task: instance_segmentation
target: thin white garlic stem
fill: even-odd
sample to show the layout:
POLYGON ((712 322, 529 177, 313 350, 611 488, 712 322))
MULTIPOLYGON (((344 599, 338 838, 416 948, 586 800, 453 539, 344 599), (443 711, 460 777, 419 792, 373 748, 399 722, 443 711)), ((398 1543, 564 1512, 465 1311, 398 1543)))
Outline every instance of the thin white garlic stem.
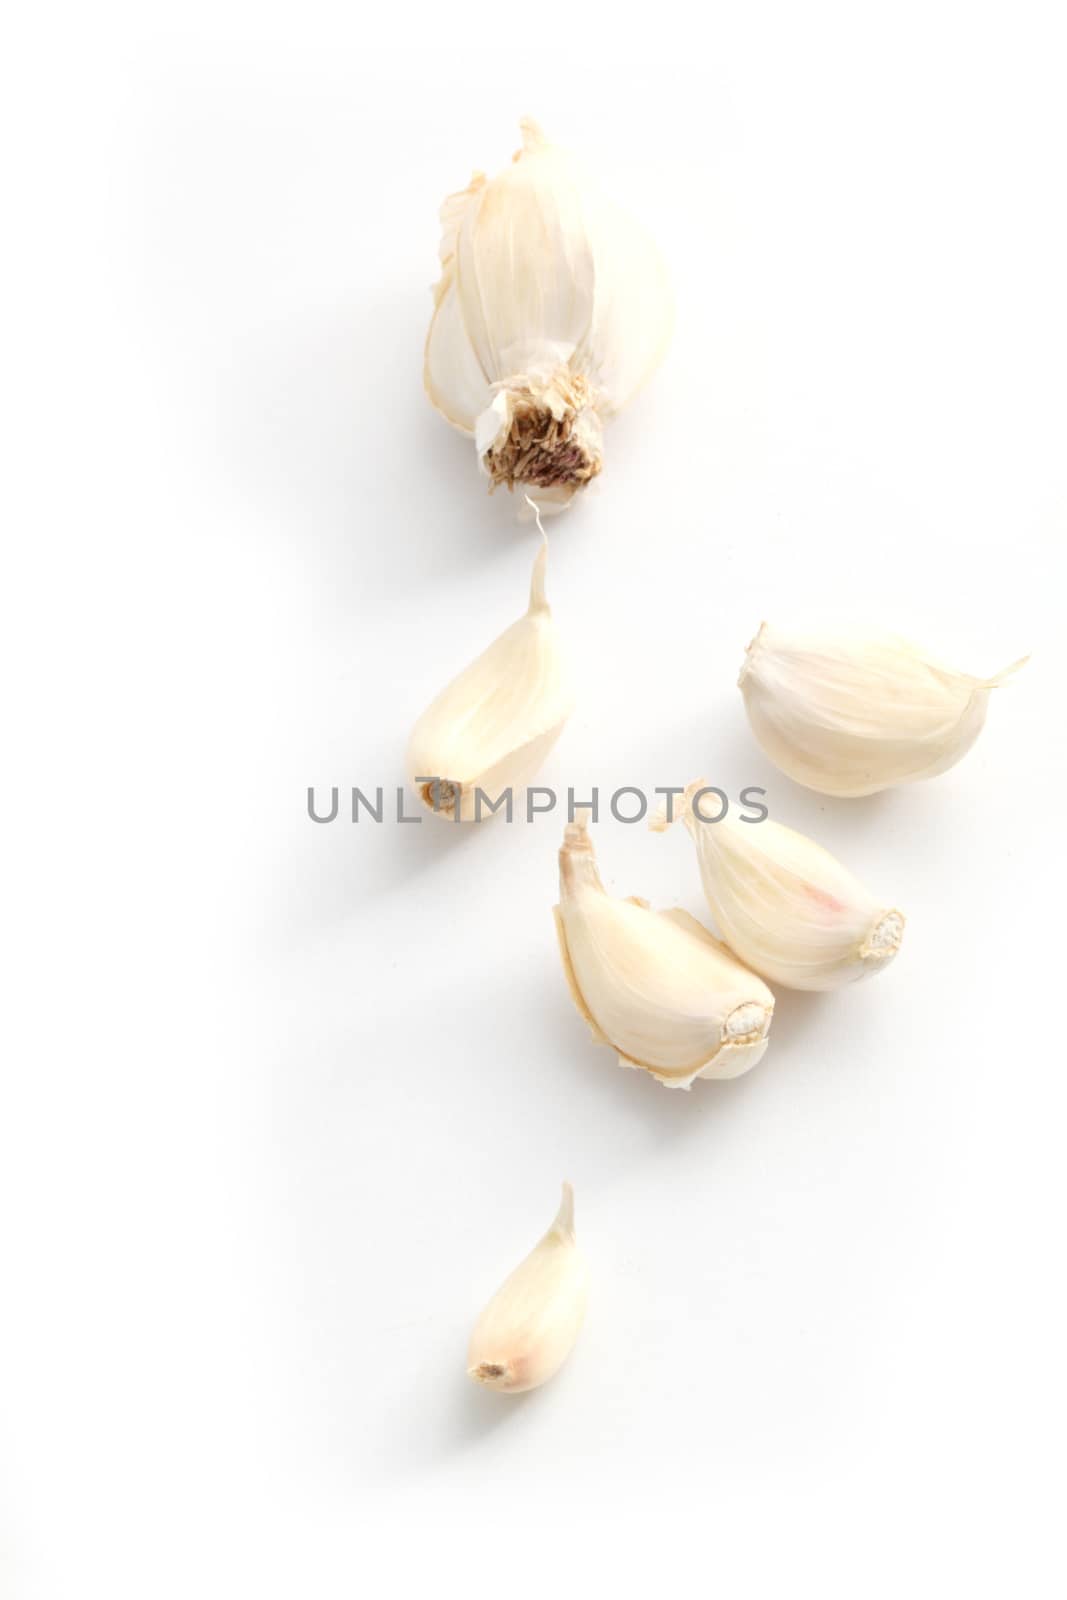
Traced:
POLYGON ((574 1197, 572 1185, 564 1182, 560 1209, 546 1234, 498 1290, 480 1315, 470 1338, 467 1360, 468 1375, 476 1382, 504 1393, 520 1393, 541 1385, 556 1374, 572 1350, 583 1321, 587 1300, 588 1268, 577 1245, 574 1224, 574 1197))
MULTIPOLYGON (((717 821, 705 821, 699 797, 710 786, 703 779, 689 786, 673 821, 682 818, 695 846, 705 894, 719 933, 739 958, 770 981, 803 990, 829 990, 885 970, 899 949, 905 925, 903 913, 879 900, 833 856, 809 838, 769 819, 750 824, 727 813, 717 821)), ((656 832, 668 826, 662 817, 650 824, 656 832)))
POLYGON ((946 667, 918 647, 895 636, 875 631, 824 633, 786 629, 764 623, 748 648, 738 681, 752 729, 765 754, 792 779, 816 791, 840 797, 860 797, 896 785, 937 776, 952 767, 972 746, 985 723, 990 691, 1006 682, 1028 657, 985 680, 946 667))
POLYGON ((560 901, 555 913, 562 965, 575 1005, 588 1024, 596 1042, 610 1044, 622 1065, 642 1068, 666 1087, 688 1089, 696 1078, 730 1078, 749 1070, 765 1053, 774 1004, 773 996, 760 979, 741 965, 699 922, 681 909, 657 912, 641 899, 618 900, 607 894, 599 877, 592 843, 584 820, 567 826, 559 855, 560 901))

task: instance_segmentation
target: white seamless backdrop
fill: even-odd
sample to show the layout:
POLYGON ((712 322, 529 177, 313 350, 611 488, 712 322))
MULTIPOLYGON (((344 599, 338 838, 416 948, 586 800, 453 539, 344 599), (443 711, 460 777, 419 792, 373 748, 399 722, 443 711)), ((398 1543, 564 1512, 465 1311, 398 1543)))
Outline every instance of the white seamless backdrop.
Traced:
MULTIPOLYGON (((1065 1086, 1058 1029, 1063 890, 1063 564, 1067 353, 1063 16, 1053 4, 654 8, 356 8, 155 3, 14 17, 2 67, 7 180, 3 649, 6 687, 5 992, 0 1139, 0 1587, 16 1599, 645 1593, 682 1585, 732 1597, 1062 1594, 1065 1086), (551 923, 560 817, 477 830, 308 821, 307 786, 398 784, 408 728, 432 692, 522 608, 536 537, 422 396, 420 371, 443 195, 510 158, 524 112, 581 152, 657 233, 677 285, 677 335, 657 378, 607 433, 603 479, 550 531, 549 594, 573 657, 580 705, 542 776, 551 785, 763 784, 773 815, 818 837, 909 914, 903 954, 883 979, 836 996, 780 995, 770 1051, 747 1078, 672 1095, 592 1045, 564 990, 551 923), (966 761, 935 783, 848 804, 805 793, 772 769, 748 734, 734 680, 760 619, 812 616, 881 620, 983 673, 1033 651, 966 761), (593 1277, 588 1325, 559 1379, 517 1402, 476 1390, 463 1375, 466 1334, 483 1301, 548 1222, 567 1176, 593 1277)), ((605 820, 596 841, 609 888, 703 910, 690 841, 605 820)))

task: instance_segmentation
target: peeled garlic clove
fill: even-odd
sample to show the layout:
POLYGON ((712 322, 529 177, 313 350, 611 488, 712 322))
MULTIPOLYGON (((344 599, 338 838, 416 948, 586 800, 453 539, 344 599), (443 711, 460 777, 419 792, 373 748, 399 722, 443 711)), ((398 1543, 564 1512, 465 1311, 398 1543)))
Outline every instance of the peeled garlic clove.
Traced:
POLYGON ((559 856, 560 898, 555 915, 563 967, 577 1008, 589 1024, 595 1039, 614 1047, 621 1064, 643 1068, 667 1087, 689 1088, 697 1077, 730 1078, 749 1070, 765 1052, 774 1003, 772 993, 684 910, 656 912, 639 899, 618 900, 605 893, 585 821, 567 826, 559 856))
POLYGON ((790 778, 816 791, 840 797, 859 797, 895 785, 935 776, 949 769, 970 749, 985 722, 989 693, 1025 663, 1025 658, 990 679, 980 679, 942 666, 917 647, 890 634, 808 634, 763 624, 747 650, 739 681, 752 730, 764 751, 790 778))
POLYGON ((475 438, 478 458, 493 486, 522 484, 544 491, 542 509, 557 509, 602 469, 601 423, 630 400, 662 357, 674 314, 663 262, 646 233, 593 186, 570 155, 547 142, 536 123, 522 121, 523 146, 509 167, 492 179, 476 173, 467 189, 448 198, 442 209, 441 273, 425 354, 424 379, 429 398, 450 422, 475 438))
POLYGON ((574 705, 557 631, 544 592, 547 544, 543 544, 534 563, 528 611, 473 661, 437 697, 419 719, 410 740, 407 763, 409 777, 427 808, 462 821, 486 819, 492 806, 531 779, 555 743, 574 705))
POLYGON ((538 1244, 497 1291, 480 1316, 471 1335, 467 1358, 467 1373, 474 1381, 506 1393, 520 1393, 539 1386, 555 1375, 573 1348, 586 1311, 588 1267, 576 1243, 574 1224, 574 1198, 572 1186, 564 1182, 561 1206, 551 1227, 538 1244))
MULTIPOLYGON (((905 921, 902 913, 878 900, 832 855, 807 837, 769 819, 750 824, 727 813, 718 821, 704 821, 701 791, 711 792, 703 779, 687 788, 680 812, 695 845, 706 898, 723 939, 741 959, 767 979, 801 990, 829 990, 884 970, 900 947, 905 921)), ((711 801, 706 814, 716 816, 719 808, 711 801)), ((660 832, 667 825, 661 819, 651 825, 660 832)))

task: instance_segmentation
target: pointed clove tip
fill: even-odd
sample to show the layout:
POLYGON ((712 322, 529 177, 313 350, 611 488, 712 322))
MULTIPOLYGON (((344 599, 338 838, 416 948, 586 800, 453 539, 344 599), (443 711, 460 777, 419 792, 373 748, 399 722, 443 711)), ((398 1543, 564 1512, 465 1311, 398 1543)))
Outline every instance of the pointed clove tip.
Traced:
POLYGON ((543 130, 535 118, 527 115, 520 118, 519 127, 523 142, 523 148, 514 155, 513 161, 519 160, 522 155, 530 153, 540 148, 547 142, 543 130))
POLYGON ((587 819, 583 814, 579 820, 568 823, 565 827, 563 840, 558 855, 561 902, 585 890, 590 889, 602 892, 602 886, 597 866, 595 849, 588 831, 587 819))
POLYGON ((667 802, 663 801, 656 809, 650 818, 648 824, 648 830, 657 833, 665 833, 678 818, 677 812, 668 817, 667 812, 667 802))
POLYGON ((742 686, 753 664, 754 656, 761 642, 768 625, 766 621, 761 621, 758 631, 745 647, 745 655, 742 662, 737 682, 738 687, 742 686))
POLYGON ((1003 669, 988 680, 985 686, 990 689, 1000 687, 1012 679, 1018 671, 1028 664, 1032 657, 1029 653, 1003 669))
POLYGON ((573 1186, 568 1180, 564 1180, 562 1184, 561 1203, 553 1226, 555 1230, 566 1233, 573 1238, 575 1225, 574 1220, 574 1193, 573 1186))
POLYGON ((526 499, 535 511, 538 528, 541 534, 542 542, 534 560, 531 576, 529 607, 529 613, 549 610, 546 594, 545 584, 548 550, 548 539, 540 519, 540 512, 534 503, 527 494, 526 499))
POLYGON ((588 826, 588 816, 583 812, 565 825, 563 845, 563 851, 570 851, 575 850, 592 852, 593 848, 588 826))

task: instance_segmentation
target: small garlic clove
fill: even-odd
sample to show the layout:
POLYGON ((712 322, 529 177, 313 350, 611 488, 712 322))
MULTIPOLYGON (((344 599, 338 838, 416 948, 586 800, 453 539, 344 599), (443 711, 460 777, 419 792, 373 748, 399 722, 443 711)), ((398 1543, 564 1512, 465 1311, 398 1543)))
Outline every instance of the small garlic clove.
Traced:
POLYGON ((859 797, 899 784, 936 776, 952 767, 970 749, 984 725, 990 693, 1029 659, 1020 660, 991 679, 980 679, 943 666, 917 647, 890 634, 871 632, 813 634, 763 625, 748 648, 739 681, 751 727, 764 752, 786 774, 807 788, 838 797, 859 797))
POLYGON ((432 403, 453 425, 474 437, 478 461, 491 484, 545 491, 541 508, 558 510, 602 469, 602 422, 627 404, 661 360, 673 323, 673 301, 661 256, 643 229, 593 185, 573 157, 548 141, 533 120, 521 122, 523 145, 509 166, 489 180, 478 172, 465 190, 448 198, 442 208, 441 275, 425 351, 424 382, 432 403))
POLYGON ((667 1087, 688 1088, 696 1078, 731 1078, 749 1070, 765 1053, 775 1000, 761 980, 746 969, 695 920, 682 910, 655 912, 641 899, 618 900, 606 894, 598 874, 593 847, 584 821, 567 826, 559 858, 561 903, 554 909, 562 963, 572 997, 597 1041, 611 1045, 623 1065, 642 1068, 667 1087))
MULTIPOLYGON (((905 923, 904 914, 876 899, 840 862, 809 838, 769 819, 753 824, 726 814, 719 820, 704 821, 700 792, 709 788, 703 780, 688 786, 679 813, 694 841, 705 894, 719 932, 732 951, 755 971, 771 981, 801 990, 829 990, 885 970, 900 946, 905 923)), ((651 825, 659 832, 667 825, 661 819, 651 825)), ((719 815, 714 801, 708 817, 719 815)))
POLYGON ((521 1393, 543 1384, 560 1369, 575 1344, 586 1311, 588 1267, 577 1245, 574 1226, 574 1198, 572 1186, 564 1182, 560 1208, 548 1232, 497 1291, 479 1317, 468 1344, 467 1373, 476 1382, 504 1393, 521 1393))
POLYGON ((573 696, 557 629, 545 596, 544 582, 548 542, 544 542, 534 562, 528 610, 439 694, 418 720, 410 740, 407 759, 408 776, 426 808, 459 821, 483 820, 493 813, 490 808, 518 790, 532 778, 556 742, 573 707, 573 696))

